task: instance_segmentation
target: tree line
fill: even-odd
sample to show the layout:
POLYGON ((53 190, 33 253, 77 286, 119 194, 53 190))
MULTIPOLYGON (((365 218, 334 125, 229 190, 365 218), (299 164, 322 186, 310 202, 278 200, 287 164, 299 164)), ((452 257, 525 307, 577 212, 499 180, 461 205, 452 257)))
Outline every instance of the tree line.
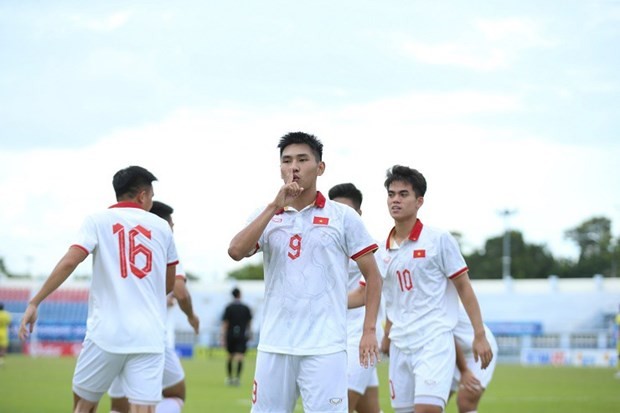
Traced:
MULTIPOLYGON (((578 258, 574 259, 554 256, 545 245, 527 243, 521 231, 511 230, 508 234, 510 238, 511 276, 516 279, 525 279, 546 278, 553 275, 563 278, 574 278, 589 277, 598 274, 608 277, 617 277, 620 258, 620 236, 614 237, 611 231, 611 220, 605 217, 593 217, 564 232, 565 238, 575 243, 579 252, 578 258)), ((503 234, 499 236, 487 239, 483 247, 468 254, 463 254, 469 268, 469 274, 472 279, 502 279, 502 265, 504 238, 503 234)), ((264 279, 262 264, 250 264, 230 272, 227 277, 237 279, 264 279)), ((457 240, 462 238, 460 233, 454 233, 457 240)))

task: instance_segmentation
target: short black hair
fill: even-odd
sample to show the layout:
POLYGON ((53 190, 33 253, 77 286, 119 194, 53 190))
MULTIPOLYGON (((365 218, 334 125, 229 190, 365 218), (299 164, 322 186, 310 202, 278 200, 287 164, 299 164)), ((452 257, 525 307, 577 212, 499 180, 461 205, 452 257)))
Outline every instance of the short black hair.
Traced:
POLYGON ((308 145, 311 149, 315 157, 318 162, 322 161, 323 145, 319 139, 315 136, 304 132, 291 132, 281 137, 279 143, 277 147, 280 149, 280 156, 282 156, 283 150, 288 146, 292 144, 304 144, 308 145))
POLYGON ((344 183, 333 186, 328 193, 328 197, 332 200, 336 198, 346 198, 350 200, 354 205, 356 210, 360 210, 363 198, 361 191, 352 183, 344 183))
POLYGON ((238 299, 240 297, 241 293, 239 288, 235 287, 232 291, 232 293, 233 297, 238 299))
POLYGON ((155 176, 145 168, 138 166, 130 166, 116 172, 113 178, 113 186, 116 194, 117 200, 126 197, 134 197, 146 187, 152 186, 152 182, 158 180, 155 176))
POLYGON ((169 220, 174 210, 172 207, 160 201, 153 201, 153 204, 150 210, 150 212, 166 220, 169 220))
POLYGON ((406 166, 398 165, 394 165, 386 171, 386 179, 384 183, 385 188, 389 190, 389 186, 395 181, 399 181, 409 183, 417 196, 424 196, 427 189, 427 184, 424 176, 417 170, 406 166))

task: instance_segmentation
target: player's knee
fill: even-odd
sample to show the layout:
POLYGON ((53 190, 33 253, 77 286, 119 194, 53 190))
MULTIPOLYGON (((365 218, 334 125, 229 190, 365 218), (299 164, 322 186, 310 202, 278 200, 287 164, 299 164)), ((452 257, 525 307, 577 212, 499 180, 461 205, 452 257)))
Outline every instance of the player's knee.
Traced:
POLYGON ((482 393, 475 394, 467 391, 462 390, 458 392, 457 400, 457 404, 459 413, 465 413, 472 412, 476 411, 482 393))

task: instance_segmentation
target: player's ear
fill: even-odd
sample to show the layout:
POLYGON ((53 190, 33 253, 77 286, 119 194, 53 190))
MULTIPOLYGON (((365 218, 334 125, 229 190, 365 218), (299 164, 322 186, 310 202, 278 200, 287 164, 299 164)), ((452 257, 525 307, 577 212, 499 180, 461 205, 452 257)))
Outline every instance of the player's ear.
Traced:
POLYGON ((317 172, 317 176, 322 176, 323 172, 324 173, 326 165, 325 166, 325 162, 321 161, 318 163, 317 172))

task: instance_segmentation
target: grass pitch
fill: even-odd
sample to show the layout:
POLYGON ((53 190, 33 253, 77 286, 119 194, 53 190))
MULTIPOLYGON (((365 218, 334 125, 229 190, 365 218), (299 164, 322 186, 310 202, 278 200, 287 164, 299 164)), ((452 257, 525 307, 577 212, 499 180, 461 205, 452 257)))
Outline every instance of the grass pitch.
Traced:
MULTIPOLYGON (((615 369, 606 368, 538 367, 527 367, 499 364, 496 370, 494 378, 479 407, 480 412, 517 413, 554 413, 611 412, 620 411, 620 380, 614 378, 615 369)), ((71 380, 75 363, 74 358, 33 358, 9 353, 5 365, 0 367, 0 413, 66 413, 72 410, 71 380)), ((187 397, 184 413, 202 413, 207 412, 228 413, 249 412, 251 385, 254 369, 255 351, 248 352, 241 387, 231 387, 224 385, 225 355, 221 350, 216 349, 199 359, 181 360, 186 371, 187 397)), ((387 382, 387 360, 379 364, 381 406, 384 412, 391 412, 387 382)), ((109 400, 105 395, 100 404, 99 412, 109 412, 109 400)), ((447 409, 447 413, 457 413, 452 400, 447 409)), ((303 412, 299 405, 295 412, 303 412)))

